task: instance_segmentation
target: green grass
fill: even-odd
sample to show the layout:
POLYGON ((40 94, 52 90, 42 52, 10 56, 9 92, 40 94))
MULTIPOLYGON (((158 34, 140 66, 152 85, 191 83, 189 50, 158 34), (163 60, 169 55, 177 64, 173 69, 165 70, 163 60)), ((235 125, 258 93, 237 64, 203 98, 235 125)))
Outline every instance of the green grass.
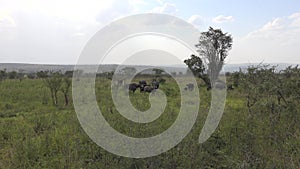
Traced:
MULTIPOLYGON (((278 109, 281 115, 280 119, 272 120, 273 116, 269 113, 269 109, 263 105, 256 105, 252 114, 249 114, 246 104, 246 100, 240 90, 228 91, 224 114, 218 128, 211 138, 203 144, 198 144, 198 138, 207 115, 210 104, 210 92, 203 87, 200 88, 200 106, 198 118, 192 130, 183 141, 174 148, 158 156, 144 159, 133 159, 116 156, 96 145, 85 133, 78 122, 76 114, 72 105, 65 107, 61 93, 59 95, 59 105, 53 107, 50 96, 50 92, 44 85, 42 80, 37 79, 33 80, 26 79, 22 81, 14 80, 5 80, 0 82, 0 168, 125 168, 227 168, 297 168, 300 164, 300 145, 299 106, 288 109, 278 109)), ((163 114, 156 120, 148 124, 140 124, 131 122, 118 113, 113 104, 110 94, 110 80, 99 77, 96 81, 96 94, 99 108, 110 125, 120 132, 133 137, 147 137, 155 135, 167 129, 176 119, 179 111, 180 101, 177 85, 171 79, 167 79, 166 83, 160 86, 167 96, 168 104, 163 114)), ((137 92, 129 95, 132 103, 139 110, 146 110, 151 106, 148 99, 149 95, 137 92)))

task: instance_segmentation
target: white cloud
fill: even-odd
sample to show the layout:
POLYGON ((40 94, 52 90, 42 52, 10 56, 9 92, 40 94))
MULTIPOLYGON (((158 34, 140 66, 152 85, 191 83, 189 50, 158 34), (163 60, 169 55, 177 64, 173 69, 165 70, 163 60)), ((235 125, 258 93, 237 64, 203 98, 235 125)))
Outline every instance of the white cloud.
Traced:
POLYGON ((112 1, 103 1, 93 0, 85 2, 77 0, 71 1, 72 0, 60 1, 58 0, 41 2, 37 0, 26 1, 14 0, 15 1, 0 2, 0 46, 2 46, 0 52, 0 58, 1 62, 22 62, 45 63, 75 63, 77 55, 78 57, 81 50, 90 37, 102 26, 96 21, 96 17, 99 12, 104 10, 110 6, 112 1))
POLYGON ((17 26, 15 19, 11 16, 9 15, 11 14, 5 13, 0 11, 0 41, 5 41, 13 39, 15 36, 14 32, 17 26))
POLYGON ((247 61, 246 59, 252 60, 256 60, 256 62, 262 61, 267 62, 277 62, 296 63, 300 63, 299 52, 300 54, 300 22, 298 22, 300 16, 298 12, 288 17, 283 17, 275 18, 268 22, 259 29, 251 32, 246 36, 242 38, 234 40, 233 49, 231 53, 235 61, 239 61, 242 60, 247 61))
MULTIPOLYGON (((1 62, 22 62, 45 63, 75 63, 76 57, 80 55, 81 50, 93 34, 106 24, 117 18, 131 14, 140 12, 148 2, 144 0, 126 0, 122 1, 110 0, 106 1, 92 0, 85 1, 77 0, 66 0, 62 1, 58 0, 48 1, 32 0, 28 1, 18 0, 13 0, 4 2, 0 0, 0 58, 1 62), (5 16, 2 11, 5 11, 5 16)), ((174 4, 166 3, 160 1, 155 4, 164 3, 158 8, 156 12, 173 14, 178 11, 174 4)))
POLYGON ((3 16, 0 15, 0 32, 1 30, 1 29, 6 28, 12 28, 16 27, 16 24, 14 19, 10 16, 5 16, 1 15, 3 16))
POLYGON ((48 1, 32 0, 28 1, 18 0, 12 0, 5 2, 0 2, 2 9, 8 10, 12 13, 21 11, 26 12, 31 12, 35 11, 37 13, 41 13, 45 15, 62 19, 72 20, 75 21, 79 21, 94 20, 94 16, 96 16, 98 12, 107 8, 111 6, 115 0, 108 0, 104 1, 92 0, 83 1, 77 0, 54 0, 48 1))
POLYGON ((282 18, 276 18, 268 22, 259 29, 251 32, 245 37, 250 38, 278 38, 278 36, 277 34, 283 30, 287 26, 285 22, 286 22, 286 20, 282 18))
POLYGON ((1 9, 0 7, 0 30, 4 28, 12 28, 16 26, 16 23, 14 19, 11 15, 11 12, 9 10, 1 9))
POLYGON ((291 15, 288 17, 291 21, 292 20, 291 26, 298 27, 300 27, 300 13, 295 13, 291 15))
POLYGON ((220 15, 212 19, 212 22, 217 23, 218 23, 233 22, 234 20, 233 16, 226 16, 220 15))
POLYGON ((300 13, 298 12, 299 13, 295 13, 289 16, 288 18, 291 19, 300 18, 300 13))
POLYGON ((141 10, 141 8, 146 6, 149 5, 149 2, 145 0, 128 0, 129 5, 132 10, 130 13, 139 13, 143 12, 141 10))
POLYGON ((111 6, 105 9, 106 10, 102 10, 97 14, 96 18, 97 22, 101 23, 102 24, 106 24, 111 22, 119 18, 133 14, 139 13, 141 12, 140 9, 142 6, 148 5, 148 2, 147 2, 143 0, 126 0, 124 1, 114 1, 111 6))
POLYGON ((197 15, 192 15, 188 20, 188 22, 196 26, 200 26, 203 25, 204 21, 204 20, 201 16, 197 15))
POLYGON ((162 5, 164 2, 163 0, 156 0, 158 3, 162 5))
POLYGON ((163 6, 156 7, 151 10, 151 12, 158 13, 162 13, 174 15, 175 14, 179 11, 178 10, 175 4, 168 3, 164 3, 163 6))
POLYGON ((144 0, 126 0, 122 1, 112 0, 101 1, 97 0, 89 0, 85 1, 77 0, 56 0, 48 1, 32 0, 26 1, 20 0, 0 1, 0 46, 2 46, 0 52, 0 58, 1 62, 24 62, 47 63, 74 63, 79 55, 82 49, 91 36, 103 26, 115 19, 131 14, 140 12, 143 6, 147 6, 148 2, 144 0))
POLYGON ((149 3, 144 0, 129 0, 129 4, 134 6, 137 5, 148 5, 149 3))
POLYGON ((284 24, 283 25, 284 20, 281 18, 275 18, 275 19, 269 22, 262 27, 260 31, 266 31, 275 30, 279 30, 283 28, 284 24))
MULTIPOLYGON (((250 39, 252 38, 271 39, 275 40, 280 41, 285 44, 288 41, 292 41, 296 40, 296 36, 297 37, 299 37, 300 29, 300 22, 298 22, 300 18, 300 14, 299 17, 297 13, 296 12, 297 15, 294 14, 288 17, 281 17, 275 18, 267 23, 261 28, 259 29, 249 33, 246 38, 250 39)), ((297 39, 297 41, 299 40, 300 42, 300 39, 297 39)))

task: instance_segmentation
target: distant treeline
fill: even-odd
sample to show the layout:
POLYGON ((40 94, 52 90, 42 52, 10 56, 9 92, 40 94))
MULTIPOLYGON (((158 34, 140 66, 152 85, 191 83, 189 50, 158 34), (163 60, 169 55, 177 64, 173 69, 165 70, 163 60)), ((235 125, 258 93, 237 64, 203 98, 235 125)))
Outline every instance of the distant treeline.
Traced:
MULTIPOLYGON (((54 74, 59 74, 64 77, 69 77, 69 78, 73 77, 74 72, 77 76, 84 77, 82 76, 88 77, 95 76, 95 73, 86 73, 82 70, 66 71, 64 72, 60 70, 56 71, 49 71, 51 70, 44 71, 30 72, 30 73, 19 71, 7 71, 5 68, 4 70, 0 70, 0 80, 11 79, 17 79, 21 80, 25 78, 30 79, 40 79, 53 76, 51 75, 54 74)), ((153 69, 149 71, 149 70, 141 72, 142 73, 137 73, 136 77, 143 77, 164 76, 171 76, 169 75, 176 76, 181 76, 186 74, 187 73, 179 72, 171 72, 170 75, 163 71, 159 69, 153 69)), ((96 73, 96 77, 102 77, 106 78, 111 79, 115 73, 115 71, 107 71, 109 72, 96 73)), ((118 72, 118 75, 122 75, 134 73, 136 72, 136 69, 130 67, 126 67, 124 72, 118 72), (126 72, 126 69, 131 69, 131 72, 126 72)))

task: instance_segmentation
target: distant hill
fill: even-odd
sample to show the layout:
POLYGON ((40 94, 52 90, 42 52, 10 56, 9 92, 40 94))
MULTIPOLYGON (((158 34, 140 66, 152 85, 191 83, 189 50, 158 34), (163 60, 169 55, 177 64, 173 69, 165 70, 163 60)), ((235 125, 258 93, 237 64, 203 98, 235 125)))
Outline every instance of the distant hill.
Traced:
MULTIPOLYGON (((74 65, 59 65, 41 64, 32 64, 14 63, 0 63, 0 70, 6 69, 8 72, 13 71, 28 73, 31 73, 41 71, 62 71, 62 72, 74 70, 74 65)), ((114 70, 117 66, 118 65, 103 65, 100 67, 100 71, 102 71, 106 72, 114 70)), ((90 67, 94 65, 83 65, 80 67, 85 68, 92 68, 90 67)))
MULTIPOLYGON (((74 69, 75 65, 57 65, 37 64, 33 64, 13 63, 0 63, 0 70, 4 70, 5 69, 9 72, 13 71, 27 73, 32 73, 40 71, 62 71, 62 72, 75 70, 74 69)), ((110 72, 115 70, 118 66, 119 65, 115 65, 111 64, 112 65, 100 65, 99 67, 96 65, 81 65, 77 66, 77 68, 86 70, 95 68, 94 66, 98 67, 98 73, 105 72, 110 72)), ((144 69, 151 69, 157 67, 162 67, 166 70, 170 72, 174 72, 178 73, 180 72, 185 73, 186 71, 186 67, 182 67, 164 66, 133 66, 139 70, 144 69)), ((130 65, 126 66, 124 67, 130 67, 130 65)))
MULTIPOLYGON (((14 71, 26 73, 31 73, 41 71, 62 71, 62 72, 74 70, 74 65, 61 65, 39 64, 33 64, 13 63, 0 63, 0 70, 4 70, 5 69, 9 72, 14 71)), ((245 70, 248 67, 252 65, 258 65, 258 63, 252 63, 254 64, 247 63, 243 63, 245 64, 225 64, 224 67, 224 71, 227 72, 233 72, 241 70, 245 70)), ((184 65, 171 65, 167 66, 158 66, 163 68, 170 72, 174 72, 178 73, 180 72, 184 74, 186 71, 186 66, 184 65)), ((114 65, 113 64, 109 65, 100 65, 98 69, 98 73, 105 72, 110 72, 115 70, 116 69, 118 65, 114 65)), ((277 63, 273 63, 269 65, 273 65, 278 66, 276 70, 281 70, 291 65, 294 66, 297 64, 277 63)), ((145 69, 145 68, 150 69, 155 67, 157 66, 135 66, 138 70, 145 69)), ((80 65, 79 68, 81 67, 86 69, 87 68, 91 68, 97 65, 80 65)), ((130 65, 127 66, 130 67, 130 65)))

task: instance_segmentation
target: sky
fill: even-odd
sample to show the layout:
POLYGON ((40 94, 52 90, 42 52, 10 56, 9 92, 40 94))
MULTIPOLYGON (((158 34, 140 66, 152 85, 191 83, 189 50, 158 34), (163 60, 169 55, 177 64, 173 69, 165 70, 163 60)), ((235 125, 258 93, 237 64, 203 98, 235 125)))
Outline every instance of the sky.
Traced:
POLYGON ((294 0, 275 1, 267 0, 189 0, 185 1, 179 0, 109 0, 102 1, 98 0, 53 0, 49 1, 43 0, 0 0, 0 63, 29 63, 52 64, 75 64, 81 52, 91 37, 102 28, 111 22, 123 17, 134 14, 147 13, 162 13, 176 16, 192 24, 201 31, 207 31, 209 26, 222 29, 223 32, 227 32, 233 36, 233 47, 227 58, 226 63, 230 64, 241 63, 287 63, 300 64, 300 1, 294 0))

